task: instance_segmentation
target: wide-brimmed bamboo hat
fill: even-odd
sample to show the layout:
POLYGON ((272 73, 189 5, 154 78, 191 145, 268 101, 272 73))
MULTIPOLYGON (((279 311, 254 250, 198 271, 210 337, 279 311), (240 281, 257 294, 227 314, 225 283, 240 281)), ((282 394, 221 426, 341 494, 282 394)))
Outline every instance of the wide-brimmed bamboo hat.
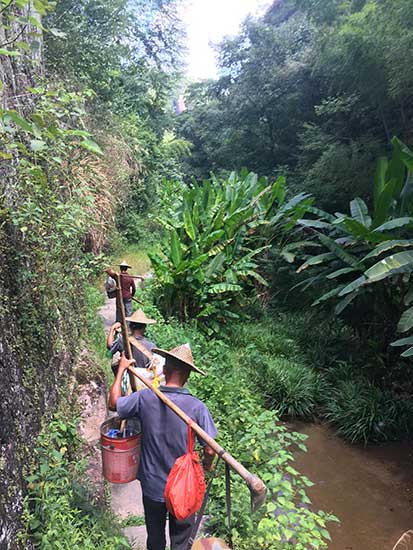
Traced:
POLYGON ((178 346, 169 351, 161 349, 155 348, 151 351, 154 353, 160 355, 166 359, 169 357, 176 359, 196 372, 206 377, 206 373, 194 365, 192 353, 189 343, 178 346))
POLYGON ((119 267, 123 267, 129 269, 132 267, 124 260, 119 264, 119 267))
POLYGON ((144 324, 147 325, 156 324, 157 322, 156 320, 146 317, 146 316, 142 309, 137 309, 130 317, 126 317, 126 321, 128 321, 134 323, 144 324))

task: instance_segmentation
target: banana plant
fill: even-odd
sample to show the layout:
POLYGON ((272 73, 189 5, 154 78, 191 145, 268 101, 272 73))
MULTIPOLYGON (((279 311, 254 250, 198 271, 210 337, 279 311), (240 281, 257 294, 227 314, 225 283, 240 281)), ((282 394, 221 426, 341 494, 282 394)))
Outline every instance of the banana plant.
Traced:
MULTIPOLYGON (((333 215, 310 206, 307 211, 312 217, 297 221, 310 238, 299 241, 293 249, 294 243, 284 253, 288 255, 298 251, 308 252, 297 272, 311 271, 313 284, 318 283, 326 290, 312 305, 318 305, 328 301, 334 301, 335 313, 340 316, 350 304, 357 305, 364 301, 363 311, 373 311, 375 316, 380 315, 379 303, 384 301, 390 308, 392 317, 395 309, 399 309, 399 316, 404 306, 413 302, 405 298, 408 293, 413 265, 413 153, 398 139, 394 137, 392 159, 380 158, 377 164, 374 188, 373 207, 370 212, 365 202, 359 197, 350 202, 350 214, 337 213, 333 215), (307 247, 319 245, 316 255, 307 247), (381 283, 372 288, 372 283, 381 283)), ((407 322, 413 315, 411 306, 403 315, 398 326, 399 332, 406 332, 413 328, 413 322, 407 322)), ((404 338, 392 343, 396 346, 413 345, 413 339, 404 338)), ((402 356, 413 355, 413 347, 410 347, 402 356)), ((388 314, 382 304, 381 310, 384 317, 388 314)))
POLYGON ((239 174, 233 172, 226 180, 220 180, 214 176, 200 184, 195 181, 185 190, 173 211, 159 220, 166 231, 166 238, 157 253, 150 254, 157 281, 159 302, 167 315, 178 315, 180 319, 196 318, 216 330, 221 322, 239 317, 246 299, 246 290, 256 284, 263 285, 267 284, 260 273, 257 259, 264 253, 273 237, 301 217, 309 203, 308 196, 303 194, 294 199, 286 200, 286 180, 281 176, 273 183, 250 172, 244 171, 239 174))

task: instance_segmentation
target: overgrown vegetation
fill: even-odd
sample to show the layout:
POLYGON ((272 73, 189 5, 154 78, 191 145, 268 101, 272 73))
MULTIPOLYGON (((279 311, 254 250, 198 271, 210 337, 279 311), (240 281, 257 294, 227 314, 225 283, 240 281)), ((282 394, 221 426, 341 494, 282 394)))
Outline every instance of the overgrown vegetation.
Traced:
MULTIPOLYGON (((411 182, 412 152, 395 138, 392 159, 383 158, 378 161, 372 214, 362 198, 354 198, 350 205, 351 215, 327 213, 314 206, 312 198, 301 194, 284 203, 286 194, 285 181, 282 177, 269 187, 263 179, 261 185, 253 173, 246 176, 251 194, 243 193, 243 179, 237 184, 236 173, 223 182, 225 193, 220 190, 217 180, 213 180, 217 201, 211 200, 211 181, 184 191, 182 201, 174 199, 159 221, 168 233, 161 255, 151 254, 157 278, 157 300, 167 315, 176 314, 180 319, 195 318, 205 326, 238 338, 233 322, 252 315, 260 315, 258 306, 270 299, 275 284, 285 291, 285 307, 289 307, 289 293, 308 294, 322 315, 329 315, 322 334, 304 321, 305 337, 290 329, 291 337, 285 339, 286 331, 270 318, 278 312, 270 309, 262 322, 262 333, 268 334, 267 323, 276 333, 258 338, 265 343, 257 347, 246 330, 238 341, 245 350, 245 360, 251 370, 251 378, 266 397, 267 403, 281 414, 309 419, 320 416, 335 424, 339 433, 353 441, 378 441, 409 436, 413 425, 408 367, 402 359, 412 353, 410 348, 400 356, 391 347, 409 345, 411 337, 395 340, 396 330, 407 333, 412 329, 411 314, 409 285, 412 268, 410 230, 413 219, 411 215, 411 182), (297 275, 291 269, 285 278, 277 278, 282 262, 298 266, 297 275), (342 364, 347 362, 348 383, 341 379, 342 364), (317 340, 311 343, 296 343, 297 338, 304 340, 314 333, 317 340), (235 218, 235 233, 224 222, 235 218), (268 292, 265 277, 276 280, 268 292), (214 232, 215 228, 222 218, 222 231, 214 232), (247 284, 248 278, 255 279, 256 285, 247 284), (248 198, 246 208, 242 203, 244 195, 248 198), (327 306, 334 301, 333 311, 327 306), (357 387, 365 388, 357 394, 357 387)), ((288 327, 292 322, 292 312, 282 318, 288 327)))
MULTIPOLYGON (((381 340, 376 342, 377 353, 389 353, 389 345, 395 337, 396 330, 407 333, 413 326, 412 308, 407 309, 400 320, 401 313, 411 302, 410 289, 410 274, 413 269, 411 249, 413 242, 410 238, 413 220, 411 172, 413 168, 413 153, 398 140, 393 139, 394 152, 391 159, 383 158, 378 162, 374 191, 374 207, 370 213, 365 202, 359 196, 350 202, 351 216, 339 213, 333 215, 315 209, 309 210, 317 217, 298 221, 300 225, 310 229, 314 236, 300 243, 301 247, 295 255, 306 259, 298 271, 310 270, 311 284, 327 291, 317 298, 313 305, 320 305, 325 302, 334 303, 336 315, 344 315, 349 325, 353 327, 358 337, 365 342, 381 333, 381 340), (306 250, 307 244, 313 248, 306 250)), ((413 341, 408 338, 392 344, 408 344, 413 341)), ((411 347, 401 355, 408 357, 413 351, 411 347)), ((392 360, 388 355, 387 364, 392 360)))
POLYGON ((238 170, 245 166, 261 175, 273 176, 280 173, 286 175, 293 189, 313 193, 321 207, 330 211, 343 210, 353 197, 362 196, 369 204, 372 195, 371 182, 377 157, 388 152, 392 136, 396 135, 411 145, 412 104, 411 100, 413 77, 411 58, 413 8, 410 0, 284 0, 272 2, 263 16, 247 18, 237 36, 225 39, 218 47, 220 79, 189 85, 186 96, 187 111, 178 118, 179 134, 194 144, 193 155, 187 159, 189 176, 207 177, 210 172, 238 170))
MULTIPOLYGON (((224 40, 218 49, 221 77, 216 81, 189 85, 186 112, 175 118, 171 104, 181 85, 182 28, 177 15, 180 0, 63 0, 55 5, 47 0, 3 0, 0 12, 0 136, 1 144, 0 265, 2 377, 1 413, 12 420, 1 428, 0 544, 12 549, 22 510, 23 471, 43 421, 44 427, 62 400, 58 392, 60 379, 70 373, 84 325, 100 362, 108 365, 99 321, 93 315, 102 297, 87 285, 101 272, 107 251, 118 253, 133 243, 134 268, 145 272, 149 267, 141 246, 148 246, 156 278, 145 299, 145 312, 160 319, 160 312, 169 319, 151 330, 159 346, 171 347, 188 339, 210 370, 208 379, 191 383, 195 393, 207 401, 219 425, 224 445, 267 482, 272 497, 261 511, 251 518, 243 485, 234 478, 236 500, 231 534, 222 519, 224 484, 221 474, 214 482, 214 497, 210 507, 210 531, 231 537, 236 549, 326 548, 328 515, 313 512, 304 491, 309 482, 292 468, 292 452, 303 440, 276 423, 279 416, 327 419, 349 441, 379 441, 411 436, 413 428, 412 386, 409 359, 413 355, 412 232, 413 219, 412 190, 413 156, 411 151, 413 8, 411 0, 276 0, 261 17, 246 19, 238 36, 224 40)), ((81 466, 76 466, 79 444, 72 417, 57 415, 41 433, 34 456, 24 516, 33 543, 42 548, 67 547, 127 547, 111 517, 89 505, 81 466)))
POLYGON ((67 549, 75 547, 90 550, 97 548, 112 549, 130 548, 129 542, 121 533, 120 525, 109 511, 93 502, 93 491, 89 490, 85 471, 86 465, 84 460, 79 460, 79 456, 82 452, 82 442, 77 430, 78 419, 68 410, 60 410, 44 428, 38 439, 33 458, 35 465, 26 479, 28 483, 28 494, 25 499, 24 520, 28 533, 20 538, 26 542, 32 542, 35 548, 46 550, 58 548, 67 549))
MULTIPOLYGON (((2 295, 0 344, 2 351, 2 415, 11 421, 1 429, 0 546, 15 549, 15 533, 21 526, 22 501, 26 488, 22 473, 44 419, 49 419, 59 403, 58 389, 62 379, 70 375, 85 324, 85 284, 102 268, 103 252, 118 245, 115 226, 121 207, 129 201, 128 209, 140 202, 144 211, 153 194, 158 175, 176 176, 181 150, 167 131, 171 123, 171 96, 177 72, 167 67, 166 57, 158 58, 158 46, 166 40, 169 60, 174 61, 179 41, 173 20, 174 2, 141 3, 139 14, 126 2, 65 2, 55 5, 45 0, 16 2, 4 0, 0 12, 0 89, 1 191, 0 220, 2 263, 0 271, 0 286, 2 295), (126 26, 137 39, 134 43, 118 35, 126 26), (143 194, 130 191, 139 186, 145 190, 143 194)), ((51 494, 51 504, 76 528, 77 507, 69 501, 51 494)), ((55 519, 51 515, 46 522, 55 529, 55 519)))
POLYGON ((259 273, 257 259, 258 255, 268 248, 268 240, 294 226, 295 220, 304 214, 308 202, 305 195, 300 195, 290 202, 286 200, 285 179, 281 177, 271 184, 266 178, 257 179, 256 174, 244 172, 238 175, 235 171, 226 180, 211 179, 198 184, 194 181, 191 188, 184 189, 181 197, 177 197, 166 212, 157 219, 166 231, 166 241, 159 252, 149 254, 155 271, 158 288, 157 302, 167 316, 175 315, 182 320, 194 318, 217 331, 223 328, 221 324, 240 317, 242 308, 245 304, 246 290, 256 283, 266 286, 266 282, 259 273))

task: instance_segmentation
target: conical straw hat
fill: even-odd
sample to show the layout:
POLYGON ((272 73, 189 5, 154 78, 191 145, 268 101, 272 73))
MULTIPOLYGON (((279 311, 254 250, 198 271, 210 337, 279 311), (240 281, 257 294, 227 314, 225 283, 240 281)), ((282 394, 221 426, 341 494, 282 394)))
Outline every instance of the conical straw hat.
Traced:
POLYGON ((128 321, 134 323, 138 323, 147 325, 156 324, 157 322, 156 320, 148 318, 146 316, 142 309, 137 309, 130 317, 126 317, 126 321, 128 321))
POLYGON ((131 268, 131 267, 124 259, 119 265, 119 267, 131 268))
POLYGON ((152 349, 152 353, 154 353, 166 358, 171 357, 176 359, 188 366, 193 370, 206 377, 206 373, 194 365, 192 353, 189 343, 178 346, 169 351, 164 350, 156 348, 152 349))

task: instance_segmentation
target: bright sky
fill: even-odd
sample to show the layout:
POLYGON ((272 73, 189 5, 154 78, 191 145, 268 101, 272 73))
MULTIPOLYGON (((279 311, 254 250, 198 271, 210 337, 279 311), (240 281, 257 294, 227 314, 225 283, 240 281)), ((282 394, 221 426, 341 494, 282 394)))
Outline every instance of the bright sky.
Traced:
POLYGON ((188 63, 187 74, 191 79, 196 80, 217 77, 214 51, 210 43, 219 43, 224 36, 236 34, 244 18, 250 13, 255 14, 264 6, 269 5, 269 0, 187 0, 182 13, 182 18, 187 27, 188 43, 188 63))

